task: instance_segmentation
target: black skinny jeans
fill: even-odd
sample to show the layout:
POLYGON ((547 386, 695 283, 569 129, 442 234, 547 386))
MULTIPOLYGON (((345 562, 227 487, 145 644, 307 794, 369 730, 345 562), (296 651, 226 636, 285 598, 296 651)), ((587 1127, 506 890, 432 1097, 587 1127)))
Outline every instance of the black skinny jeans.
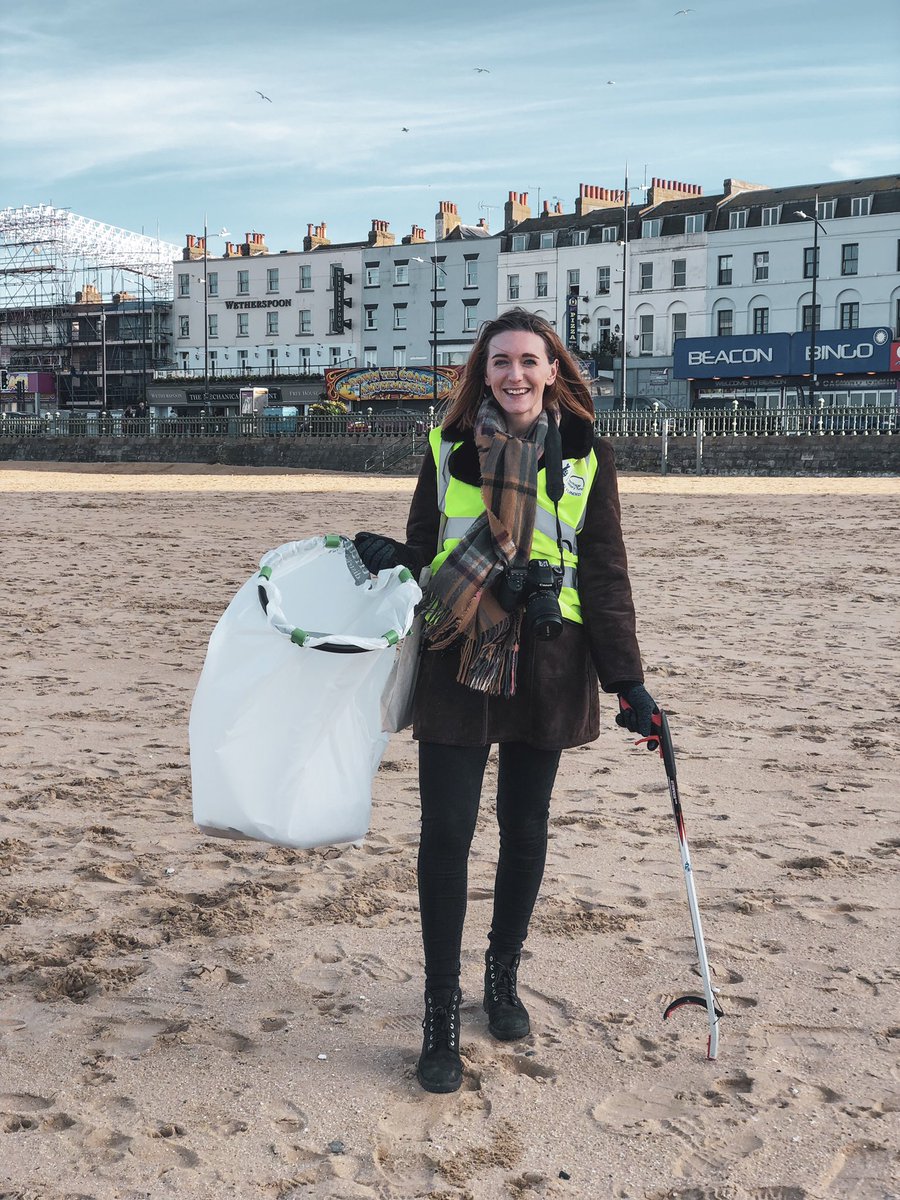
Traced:
MULTIPOLYGON (((467 903, 467 869, 469 852, 478 814, 483 778, 490 746, 465 747, 419 742, 419 763, 422 818, 418 863, 418 890, 425 957, 426 985, 431 990, 458 987, 462 935, 467 903)), ((517 954, 523 945, 544 872, 550 798, 561 754, 559 750, 542 750, 523 743, 501 743, 499 749, 497 808, 500 842, 489 944, 497 954, 517 954)))

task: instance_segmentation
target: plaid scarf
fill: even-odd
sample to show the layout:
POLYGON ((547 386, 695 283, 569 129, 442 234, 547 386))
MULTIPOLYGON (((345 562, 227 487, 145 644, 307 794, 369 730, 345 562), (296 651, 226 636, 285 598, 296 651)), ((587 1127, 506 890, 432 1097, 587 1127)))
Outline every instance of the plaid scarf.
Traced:
POLYGON ((427 640, 434 649, 444 649, 462 637, 458 682, 476 691, 507 697, 515 695, 522 612, 519 606, 510 614, 501 607, 491 587, 508 567, 526 567, 530 557, 535 517, 538 461, 546 435, 548 418, 544 411, 524 438, 509 433, 506 418, 490 394, 483 401, 476 418, 474 432, 482 478, 481 492, 486 511, 477 519, 431 579, 423 604, 427 640))

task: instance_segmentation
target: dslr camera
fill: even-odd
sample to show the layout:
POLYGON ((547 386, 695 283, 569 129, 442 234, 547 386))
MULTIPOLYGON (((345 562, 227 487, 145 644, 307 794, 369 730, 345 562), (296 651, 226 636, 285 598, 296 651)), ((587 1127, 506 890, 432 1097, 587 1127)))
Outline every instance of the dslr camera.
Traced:
POLYGON ((507 568, 495 588, 495 596, 505 611, 512 612, 517 606, 524 606, 525 626, 529 633, 539 640, 548 641, 557 638, 562 630, 563 622, 558 598, 561 591, 564 573, 562 567, 554 565, 546 560, 530 560, 526 568, 507 568))

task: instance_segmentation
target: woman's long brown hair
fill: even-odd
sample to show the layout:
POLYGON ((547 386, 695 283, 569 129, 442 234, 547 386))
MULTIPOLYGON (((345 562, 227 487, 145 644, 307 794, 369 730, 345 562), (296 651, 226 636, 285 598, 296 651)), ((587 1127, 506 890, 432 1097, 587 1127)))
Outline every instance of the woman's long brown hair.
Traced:
POLYGON ((567 410, 577 417, 593 422, 595 416, 590 391, 573 357, 546 319, 520 308, 514 308, 487 322, 480 329, 461 378, 451 393, 442 423, 446 427, 471 428, 484 398, 488 356, 491 339, 506 332, 525 332, 535 334, 543 340, 549 361, 559 363, 555 383, 546 388, 543 395, 543 409, 558 407, 567 410))

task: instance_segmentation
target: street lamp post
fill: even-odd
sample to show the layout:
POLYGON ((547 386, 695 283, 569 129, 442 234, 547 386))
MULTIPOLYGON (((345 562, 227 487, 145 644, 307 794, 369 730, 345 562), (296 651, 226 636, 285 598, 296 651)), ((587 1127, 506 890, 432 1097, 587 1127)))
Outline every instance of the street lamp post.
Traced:
POLYGON ((810 408, 815 408, 817 378, 816 340, 817 328, 817 287, 818 265, 818 232, 821 227, 823 234, 827 235, 827 231, 818 219, 818 193, 814 197, 814 211, 812 216, 802 210, 795 210, 795 214, 805 220, 811 220, 813 224, 812 296, 811 311, 810 346, 810 371, 811 375, 810 392, 810 408))
POLYGON ((622 274, 622 324, 620 348, 621 358, 621 407, 624 415, 627 407, 627 369, 626 365, 627 357, 627 315, 628 293, 628 208, 629 194, 627 168, 626 164, 624 185, 623 230, 622 249, 623 253, 622 274))
MULTIPOLYGON (((437 312, 438 270, 437 239, 434 241, 434 253, 431 257, 432 269, 432 296, 431 347, 432 391, 434 406, 438 404, 438 331, 437 312)), ((414 260, 424 264, 426 260, 416 255, 414 260)))

